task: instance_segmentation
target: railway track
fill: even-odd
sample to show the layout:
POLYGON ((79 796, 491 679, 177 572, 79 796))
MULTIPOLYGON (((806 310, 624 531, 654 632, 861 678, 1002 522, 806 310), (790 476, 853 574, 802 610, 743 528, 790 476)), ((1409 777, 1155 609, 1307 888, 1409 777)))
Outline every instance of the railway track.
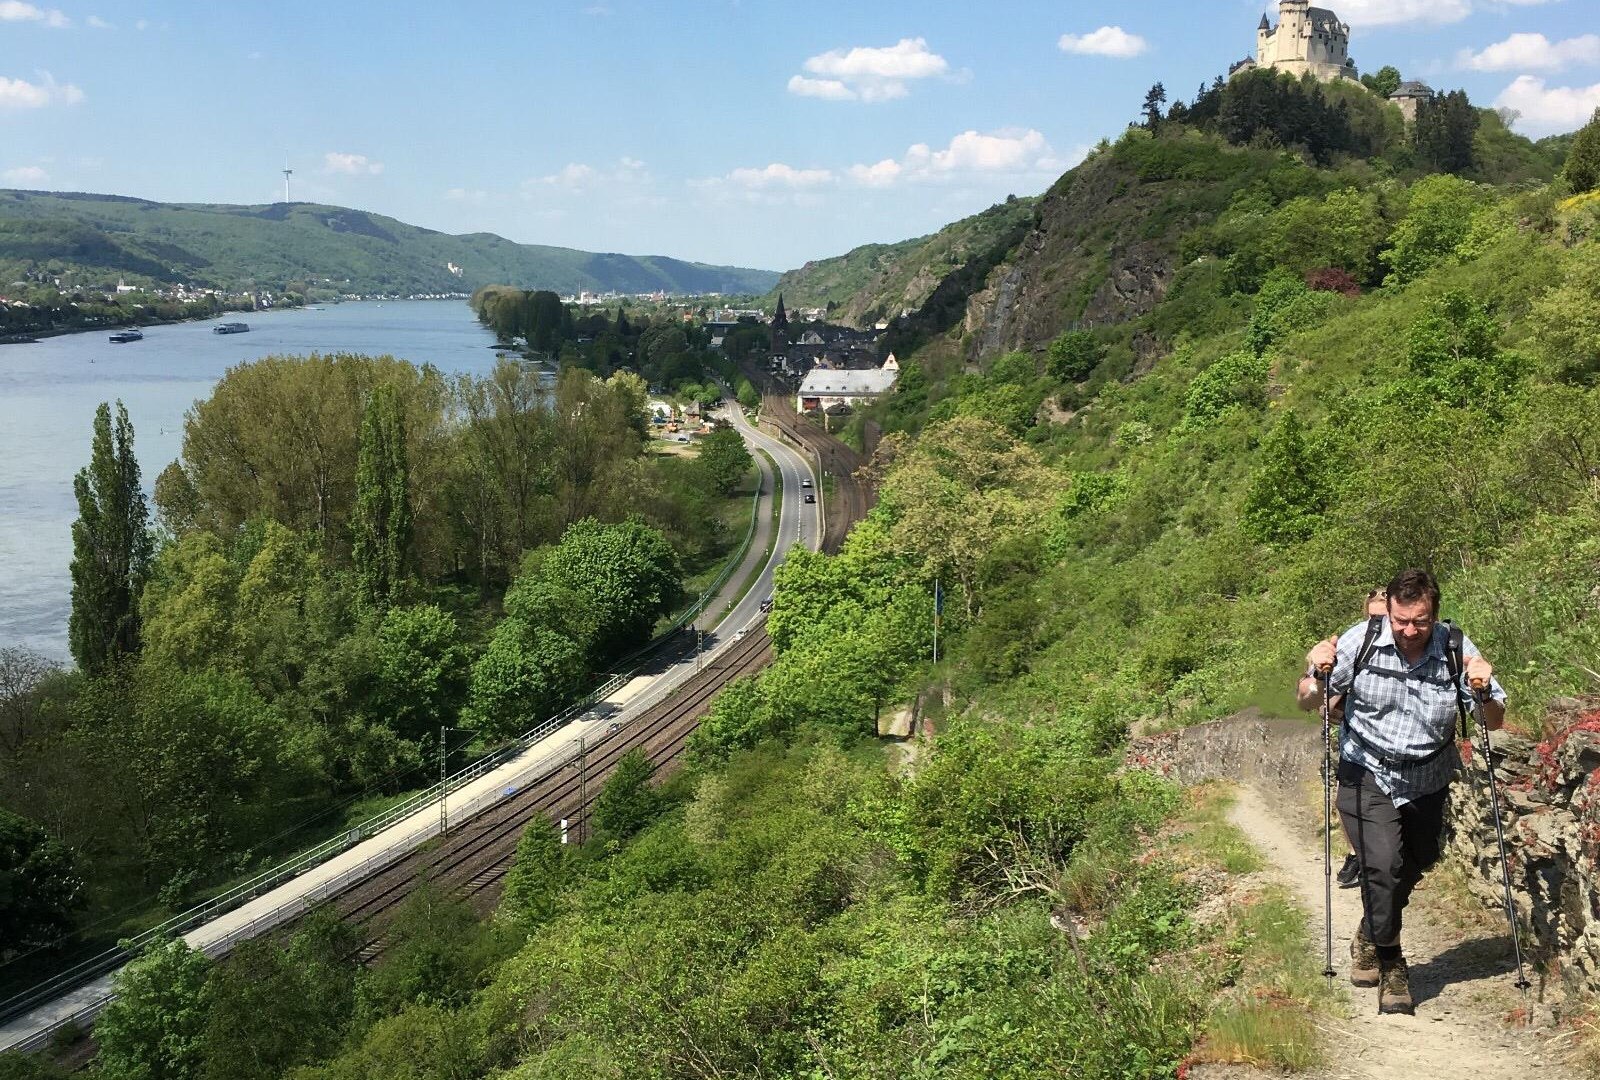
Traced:
POLYGON ((574 840, 587 837, 590 806, 619 759, 630 750, 641 746, 660 776, 677 766, 687 740, 717 692, 731 679, 761 669, 771 658, 771 645, 764 628, 754 629, 694 675, 670 697, 628 722, 606 726, 539 778, 508 794, 499 805, 470 819, 441 840, 414 851, 391 866, 325 901, 346 921, 360 928, 359 958, 370 964, 386 949, 386 932, 395 910, 419 884, 425 881, 486 911, 498 897, 524 827, 537 814, 567 820, 574 840))

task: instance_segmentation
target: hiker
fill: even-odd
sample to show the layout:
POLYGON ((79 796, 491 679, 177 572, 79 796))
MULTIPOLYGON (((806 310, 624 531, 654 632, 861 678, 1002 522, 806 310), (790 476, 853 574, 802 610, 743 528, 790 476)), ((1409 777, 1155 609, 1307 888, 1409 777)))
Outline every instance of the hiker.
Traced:
MULTIPOLYGON (((1297 685, 1297 696, 1300 707, 1308 712, 1319 708, 1321 695, 1320 682, 1315 671, 1309 669, 1297 685)), ((1341 888, 1353 888, 1359 884, 1360 866, 1353 843, 1346 833, 1348 853, 1335 878, 1341 888)), ((1369 590, 1365 601, 1364 614, 1368 619, 1384 617, 1387 613, 1387 595, 1383 586, 1369 590)), ((1343 695, 1330 699, 1330 712, 1335 723, 1343 723, 1343 695)))
POLYGON ((1483 703, 1483 716, 1492 731, 1503 724, 1505 694, 1475 646, 1462 635, 1459 656, 1451 656, 1452 628, 1438 621, 1440 591, 1434 576, 1417 568, 1399 572, 1387 587, 1386 615, 1380 623, 1358 623, 1334 641, 1319 641, 1307 655, 1309 670, 1328 673, 1328 693, 1342 695, 1345 717, 1341 732, 1337 803, 1341 819, 1358 855, 1364 916, 1351 942, 1351 983, 1360 987, 1378 986, 1380 1013, 1414 1013, 1401 941, 1402 915, 1416 882, 1441 856, 1445 801, 1460 758, 1453 750, 1459 709, 1476 685, 1488 687, 1491 699, 1483 703))

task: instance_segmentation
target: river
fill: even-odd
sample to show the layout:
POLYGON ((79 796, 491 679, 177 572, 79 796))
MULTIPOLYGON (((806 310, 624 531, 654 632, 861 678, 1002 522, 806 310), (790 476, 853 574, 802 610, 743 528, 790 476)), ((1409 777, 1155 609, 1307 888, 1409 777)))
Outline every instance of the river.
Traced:
POLYGON ((452 373, 487 374, 495 363, 494 336, 479 325, 465 301, 386 301, 329 305, 323 308, 227 315, 216 320, 145 328, 142 342, 109 344, 107 330, 58 336, 35 343, 0 345, 0 647, 23 646, 68 664, 67 625, 70 600, 71 525, 77 515, 72 478, 88 461, 95 408, 102 402, 124 401, 135 433, 134 447, 148 496, 160 471, 180 454, 184 416, 195 400, 206 398, 228 367, 268 355, 346 352, 394 356, 452 373), (219 322, 247 321, 249 333, 219 336, 210 332, 219 322))

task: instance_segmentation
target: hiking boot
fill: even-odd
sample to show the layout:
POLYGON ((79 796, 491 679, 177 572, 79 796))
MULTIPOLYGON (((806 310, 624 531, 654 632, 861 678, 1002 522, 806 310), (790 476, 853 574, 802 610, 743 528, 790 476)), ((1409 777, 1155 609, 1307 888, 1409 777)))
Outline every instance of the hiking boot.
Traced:
POLYGON ((1351 853, 1347 855, 1346 859, 1336 875, 1337 884, 1342 888, 1351 888, 1357 886, 1360 880, 1360 864, 1355 854, 1351 853))
POLYGON ((1384 965, 1381 975, 1379 1009, 1381 1014, 1393 1014, 1414 1015, 1414 1005, 1409 987, 1408 970, 1405 959, 1401 957, 1389 964, 1384 965))
POLYGON ((1380 982, 1380 962, 1375 946, 1366 936, 1363 929, 1359 927, 1351 941, 1350 952, 1350 970, 1349 975, 1352 985, 1365 988, 1377 987, 1380 982))

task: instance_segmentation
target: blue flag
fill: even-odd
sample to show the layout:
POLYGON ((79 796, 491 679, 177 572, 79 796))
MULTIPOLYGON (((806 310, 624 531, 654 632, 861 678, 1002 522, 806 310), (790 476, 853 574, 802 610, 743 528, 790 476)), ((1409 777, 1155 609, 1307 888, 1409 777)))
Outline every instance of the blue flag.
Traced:
POLYGON ((941 582, 936 578, 934 597, 935 612, 936 616, 942 615, 943 597, 941 582))

